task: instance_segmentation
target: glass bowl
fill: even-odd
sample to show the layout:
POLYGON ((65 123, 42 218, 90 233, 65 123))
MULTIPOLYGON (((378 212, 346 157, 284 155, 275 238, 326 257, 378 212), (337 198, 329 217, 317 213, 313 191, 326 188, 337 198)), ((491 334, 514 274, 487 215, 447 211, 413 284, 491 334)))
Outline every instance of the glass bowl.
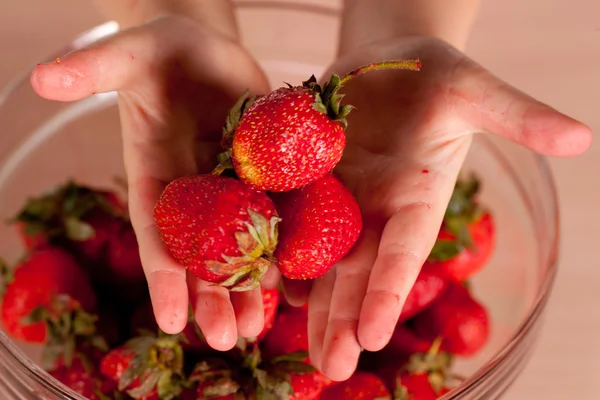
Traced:
MULTIPOLYGON (((496 138, 481 136, 475 139, 464 168, 477 173, 483 182, 482 201, 491 207, 497 221, 497 247, 489 266, 472 280, 475 296, 489 308, 492 321, 492 335, 486 347, 475 357, 457 360, 456 372, 468 379, 442 399, 497 399, 518 375, 532 353, 546 303, 555 277, 558 242, 558 221, 556 192, 545 160, 520 147, 496 138)), ((50 102, 38 98, 29 86, 29 70, 0 93, 0 125, 3 131, 0 143, 0 216, 4 220, 13 216, 25 200, 69 179, 119 190, 113 178, 124 175, 122 162, 109 161, 121 156, 120 128, 115 93, 96 95, 75 103, 50 102)), ((282 81, 299 82, 312 74, 319 75, 334 57, 339 20, 338 9, 268 1, 239 1, 238 10, 245 43, 266 70, 273 86, 280 86, 282 81), (314 30, 317 26, 322 28, 317 37, 333 39, 308 41, 302 31, 314 30), (269 25, 268 30, 258 28, 269 25)), ((84 399, 51 377, 35 364, 40 354, 40 348, 14 343, 0 330, 0 398, 36 400, 84 399)), ((50 55, 48 61, 118 31, 117 23, 108 23, 84 33, 59 52, 50 55)), ((13 228, 0 224, 0 254, 10 262, 15 261, 24 251, 13 228)))

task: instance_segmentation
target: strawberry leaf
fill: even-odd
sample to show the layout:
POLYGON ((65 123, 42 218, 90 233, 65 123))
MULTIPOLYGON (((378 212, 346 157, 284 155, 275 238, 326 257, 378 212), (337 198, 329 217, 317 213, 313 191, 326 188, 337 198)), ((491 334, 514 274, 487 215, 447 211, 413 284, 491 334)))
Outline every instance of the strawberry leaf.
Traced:
POLYGON ((316 79, 313 74, 308 80, 303 82, 303 86, 311 90, 315 98, 315 100, 312 106, 315 110, 327 115, 331 120, 336 121, 341 124, 344 129, 347 127, 347 117, 354 107, 341 105, 341 101, 344 96, 337 93, 342 86, 341 78, 337 75, 333 74, 328 82, 323 87, 318 84, 316 79))
POLYGON ((429 259, 442 262, 449 260, 460 254, 464 249, 457 241, 451 240, 442 239, 438 239, 435 243, 429 255, 429 259))
POLYGON ((147 375, 140 379, 140 385, 137 387, 126 391, 131 397, 135 398, 139 398, 151 392, 156 386, 163 373, 159 369, 155 369, 150 371, 147 375))
POLYGON ((410 400, 411 397, 408 392, 407 388, 402 384, 400 377, 396 377, 395 389, 393 395, 393 400, 410 400))
POLYGON ((21 319, 21 323, 28 325, 40 322, 44 322, 50 318, 50 314, 48 309, 43 306, 39 306, 34 308, 29 315, 21 319))
POLYGON ((282 361, 277 364, 277 368, 288 373, 291 373, 299 375, 313 373, 317 371, 313 366, 309 364, 304 362, 292 361, 282 361))
POLYGON ((301 362, 307 359, 309 355, 307 351, 298 351, 276 357, 271 360, 272 365, 273 364, 277 364, 281 362, 287 361, 296 362, 301 362))
POLYGON ((294 394, 289 375, 268 373, 261 369, 254 369, 254 376, 258 384, 257 391, 259 395, 258 398, 262 399, 287 400, 294 394))
POLYGON ((133 358, 128 366, 123 373, 118 383, 118 390, 123 391, 127 388, 148 369, 148 361, 136 354, 133 358))
POLYGON ((162 372, 156 384, 158 395, 161 400, 171 400, 175 398, 181 394, 183 388, 172 372, 167 370, 162 372))
POLYGON ((216 381, 203 389, 202 394, 205 398, 222 397, 237 393, 241 387, 236 382, 229 378, 221 378, 216 381))
POLYGON ((262 96, 250 96, 250 92, 246 90, 229 111, 229 112, 222 130, 223 137, 222 138, 222 144, 223 148, 229 149, 231 146, 235 132, 244 114, 257 99, 262 96))

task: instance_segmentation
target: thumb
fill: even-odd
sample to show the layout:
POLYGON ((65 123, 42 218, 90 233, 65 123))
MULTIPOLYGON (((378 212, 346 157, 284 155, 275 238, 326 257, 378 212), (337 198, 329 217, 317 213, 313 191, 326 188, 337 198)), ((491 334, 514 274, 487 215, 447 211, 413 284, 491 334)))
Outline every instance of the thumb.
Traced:
POLYGON ((143 34, 147 27, 141 27, 120 32, 80 50, 72 52, 51 62, 37 65, 31 73, 30 82, 35 92, 40 96, 49 100, 68 101, 76 101, 97 93, 109 92, 124 89, 145 73, 152 64, 156 56, 158 42, 157 35, 143 34))
POLYGON ((592 133, 589 127, 532 98, 501 80, 474 62, 462 62, 455 72, 455 84, 450 92, 459 105, 456 109, 471 126, 476 131, 491 133, 520 144, 542 155, 567 157, 579 155, 588 149, 592 140, 592 133))

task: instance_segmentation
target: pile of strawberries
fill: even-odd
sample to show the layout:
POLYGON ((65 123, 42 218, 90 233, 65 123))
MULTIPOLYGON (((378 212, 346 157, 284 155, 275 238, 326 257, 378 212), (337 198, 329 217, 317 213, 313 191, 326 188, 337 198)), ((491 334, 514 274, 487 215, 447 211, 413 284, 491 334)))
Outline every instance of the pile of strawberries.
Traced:
POLYGON ((5 288, 1 311, 3 330, 16 341, 41 344, 44 349, 44 365, 56 379, 92 400, 121 399, 270 399, 435 399, 450 389, 456 381, 450 370, 453 356, 470 356, 482 348, 488 339, 489 322, 486 310, 469 292, 467 280, 486 264, 494 246, 494 229, 492 217, 476 202, 477 180, 471 179, 457 183, 435 246, 409 296, 391 341, 383 350, 375 353, 363 352, 357 372, 347 381, 335 384, 313 368, 308 357, 307 306, 295 308, 285 302, 278 289, 262 289, 265 323, 264 331, 255 339, 240 339, 233 351, 217 352, 207 345, 190 311, 190 322, 180 335, 166 335, 157 328, 148 297, 135 241, 123 204, 112 193, 68 183, 54 191, 29 202, 15 220, 28 251, 13 269, 3 266, 5 288))
MULTIPOLYGON (((390 344, 377 353, 363 352, 357 372, 346 382, 333 382, 311 366, 308 356, 307 306, 297 308, 285 303, 278 289, 261 289, 264 307, 265 328, 257 338, 240 338, 234 350, 218 353, 207 345, 190 309, 189 323, 180 335, 167 335, 157 327, 150 304, 134 232, 124 205, 114 193, 69 182, 28 202, 14 220, 28 252, 12 269, 3 264, 4 286, 1 315, 4 331, 17 341, 44 345, 44 367, 58 380, 92 400, 141 398, 146 400, 197 399, 434 399, 450 390, 456 381, 450 369, 454 356, 471 356, 485 345, 490 330, 487 311, 471 294, 467 280, 486 264, 494 247, 494 219, 477 201, 478 183, 475 178, 457 182, 437 241, 406 302, 390 344)), ((318 279, 346 255, 354 245, 362 230, 361 210, 349 190, 331 173, 345 149, 345 118, 352 108, 340 104, 339 88, 352 77, 370 70, 389 68, 419 68, 419 62, 390 62, 367 66, 340 78, 335 75, 322 88, 313 77, 298 87, 280 88, 264 96, 250 97, 246 93, 232 109, 223 130, 222 150, 213 173, 179 178, 166 186, 153 212, 163 241, 172 256, 195 276, 234 291, 256 290, 268 269, 277 268, 288 279, 318 279)))

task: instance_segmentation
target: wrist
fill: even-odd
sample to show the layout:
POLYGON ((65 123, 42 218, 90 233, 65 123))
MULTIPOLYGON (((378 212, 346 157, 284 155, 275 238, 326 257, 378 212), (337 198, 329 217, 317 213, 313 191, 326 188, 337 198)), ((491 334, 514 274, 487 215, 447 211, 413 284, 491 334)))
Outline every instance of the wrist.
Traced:
POLYGON ((470 33, 471 28, 476 16, 479 0, 373 0, 369 1, 359 0, 344 0, 345 5, 342 17, 341 37, 339 51, 343 53, 372 42, 393 38, 409 36, 424 36, 433 37, 446 41, 460 50, 464 50, 470 33))
POLYGON ((118 22, 121 29, 139 25, 157 17, 170 15, 187 17, 208 25, 218 32, 232 39, 238 40, 238 30, 234 7, 231 0, 115 0, 94 0, 99 10, 112 20, 118 22))

